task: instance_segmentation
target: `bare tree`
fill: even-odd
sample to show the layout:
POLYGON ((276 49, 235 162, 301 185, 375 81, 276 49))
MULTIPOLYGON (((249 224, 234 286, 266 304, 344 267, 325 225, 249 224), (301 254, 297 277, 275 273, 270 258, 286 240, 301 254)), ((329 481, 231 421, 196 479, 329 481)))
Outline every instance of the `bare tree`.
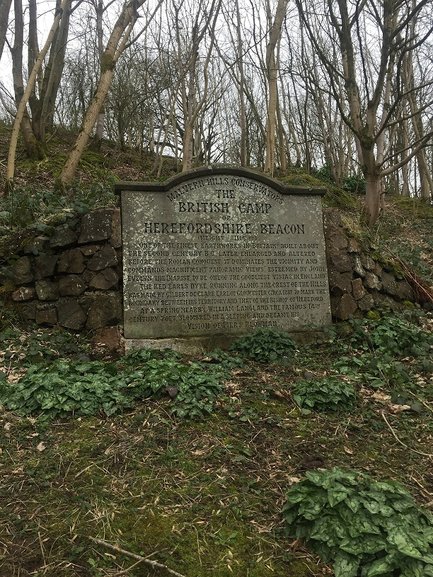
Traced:
POLYGON ((12 0, 0 0, 0 61, 2 56, 4 45, 6 40, 6 36, 8 27, 8 22, 9 16, 12 0))
MULTIPOLYGON (((17 110, 10 140, 6 175, 7 189, 10 189, 13 183, 15 171, 15 160, 18 138, 21 126, 23 127, 23 133, 27 145, 36 146, 36 150, 34 154, 38 154, 39 148, 38 143, 31 128, 29 118, 27 112, 27 104, 34 89, 35 84, 44 59, 52 43, 57 29, 69 0, 62 0, 59 8, 56 12, 53 23, 47 37, 45 44, 38 54, 33 64, 25 90, 24 89, 22 73, 22 35, 23 29, 21 0, 15 0, 15 17, 16 21, 15 40, 14 47, 12 52, 13 58, 13 69, 15 89, 17 105, 17 110)), ((32 154, 30 149, 28 153, 32 154)))
MULTIPOLYGON (((433 28, 429 15, 432 9, 432 0, 422 0, 416 3, 391 0, 365 0, 351 4, 345 0, 327 0, 325 5, 312 2, 307 5, 297 0, 297 6, 311 42, 329 79, 329 88, 345 122, 355 136, 358 156, 366 181, 366 213, 368 224, 373 224, 378 218, 383 190, 383 179, 412 158, 428 143, 432 135, 431 126, 420 138, 412 140, 410 151, 404 159, 399 161, 388 153, 387 133, 394 123, 400 122, 396 115, 400 102, 411 93, 415 93, 422 87, 418 85, 408 89, 402 82, 401 69, 403 61, 408 53, 417 51, 427 39, 433 28), (339 59, 333 58, 332 44, 339 46, 339 59), (345 88, 343 95, 339 88, 339 79, 343 80, 345 88), (377 40, 373 44, 367 38, 373 34, 377 40), (394 77, 396 90, 391 91, 394 77)), ((424 81, 431 86, 433 77, 424 81)))
MULTIPOLYGON (((278 45, 281 39, 282 25, 287 12, 288 0, 278 0, 275 10, 275 14, 272 21, 269 32, 269 38, 266 53, 266 73, 268 85, 268 102, 267 113, 266 136, 266 149, 265 172, 273 174, 275 166, 276 136, 277 122, 278 88, 278 45)), ((272 19, 269 3, 267 3, 268 20, 272 19)))
POLYGON ((194 138, 199 121, 199 117, 205 110, 209 96, 209 70, 215 42, 215 28, 219 15, 222 0, 202 0, 198 3, 193 4, 184 0, 172 0, 172 24, 174 28, 176 61, 180 70, 179 83, 180 114, 182 119, 182 127, 179 126, 182 138, 182 170, 185 171, 191 168, 198 152, 197 145, 194 138))
MULTIPOLYGON (((89 141, 94 127, 111 85, 116 64, 120 56, 126 47, 135 24, 139 15, 138 10, 147 0, 132 0, 125 3, 114 25, 110 36, 104 50, 101 61, 101 70, 98 85, 93 98, 86 112, 82 128, 61 172, 59 182, 62 188, 69 188, 75 176, 81 156, 89 141)), ((163 0, 159 0, 157 6, 147 22, 148 25, 163 0)))

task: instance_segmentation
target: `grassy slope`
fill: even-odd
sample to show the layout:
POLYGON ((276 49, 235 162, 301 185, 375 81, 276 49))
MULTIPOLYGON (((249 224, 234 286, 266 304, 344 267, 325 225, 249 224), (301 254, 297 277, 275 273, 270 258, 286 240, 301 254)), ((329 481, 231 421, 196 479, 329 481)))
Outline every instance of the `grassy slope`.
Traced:
MULTIPOLYGON (((21 418, 5 410, 0 416, 1 475, 0 480, 0 575, 94 576, 113 575, 133 564, 134 560, 96 544, 91 538, 99 538, 137 555, 149 556, 188 577, 239 575, 253 577, 318 576, 331 572, 298 543, 292 543, 285 534, 281 516, 286 490, 310 468, 336 466, 365 471, 379 479, 395 479, 404 483, 423 504, 431 505, 433 486, 431 463, 433 394, 432 365, 415 365, 412 358, 404 362, 412 377, 409 385, 401 386, 388 379, 379 390, 358 386, 358 402, 352 412, 303 413, 296 405, 292 396, 294 383, 305 376, 314 380, 325 374, 335 373, 334 363, 342 357, 344 339, 301 348, 288 365, 260 365, 250 361, 242 369, 234 369, 213 415, 194 421, 177 419, 171 415, 171 399, 141 401, 135 408, 115 417, 73 417, 48 423, 32 418, 21 418)), ((18 377, 26 363, 48 363, 57 356, 73 358, 71 343, 60 334, 41 330, 1 333, 7 350, 0 356, 0 365, 11 381, 18 377)), ((127 574, 138 576, 158 574, 139 565, 127 574)))
MULTIPOLYGON (((430 374, 413 373, 412 385, 403 392, 406 400, 418 397, 422 410, 401 412, 387 395, 394 390, 392 382, 381 392, 361 388, 357 408, 351 413, 304 414, 296 407, 291 394, 293 383, 308 370, 316 375, 329 371, 340 353, 333 345, 303 348, 289 367, 263 366, 252 363, 232 375, 220 407, 211 417, 194 422, 175 419, 170 413, 170 400, 148 401, 119 416, 72 418, 48 424, 2 411, 0 415, 0 576, 101 576, 118 574, 136 561, 94 543, 95 536, 136 554, 148 556, 189 577, 208 576, 274 577, 323 575, 331 572, 298 543, 291 543, 284 534, 280 513, 286 489, 310 467, 337 465, 370 472, 374 477, 399 479, 415 494, 420 503, 431 505, 433 490, 430 453, 432 436, 433 384, 430 374)), ((359 227, 354 201, 334 192, 327 197, 331 204, 353 205, 345 218, 353 232, 382 251, 385 247, 408 260, 431 284, 432 210, 415 202, 390 199, 388 209, 375 230, 366 234, 359 227)), ((52 184, 62 156, 51 154, 46 161, 34 164, 19 159, 16 194, 0 205, 0 210, 8 213, 0 223, 0 232, 9 236, 11 219, 18 229, 36 218, 49 223, 53 213, 72 204, 52 192, 52 184)), ((80 187, 74 195, 79 207, 114 201, 111 194, 100 195, 115 179, 146 180, 150 165, 132 153, 120 153, 106 147, 99 153, 89 153, 83 161, 80 187)), ((20 328, 8 339, 4 331, 0 369, 11 379, 17 378, 28 353, 25 344, 32 341, 32 361, 43 362, 49 346, 40 341, 54 338, 51 333, 20 328)), ((294 184, 321 184, 295 172, 288 180, 294 184)), ((141 576, 158 574, 139 564, 127 574, 141 576)), ((68 356, 70 348, 55 342, 52 356, 68 356)), ((67 138, 51 143, 51 150, 66 150, 67 138)), ((14 324, 12 319, 2 318, 3 326, 14 324)), ((174 170, 167 159, 168 175, 174 170)))

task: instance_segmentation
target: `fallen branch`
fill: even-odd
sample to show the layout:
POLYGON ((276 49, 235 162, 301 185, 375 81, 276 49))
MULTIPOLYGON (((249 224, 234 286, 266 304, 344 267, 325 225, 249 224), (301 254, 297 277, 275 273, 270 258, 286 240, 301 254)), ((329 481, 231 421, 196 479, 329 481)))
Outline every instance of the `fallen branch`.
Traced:
POLYGON ((382 410, 381 415, 382 417, 394 437, 399 444, 405 448, 418 454, 429 458, 433 458, 433 454, 424 453, 424 452, 416 450, 417 449, 412 449, 402 441, 401 440, 397 435, 392 427, 388 421, 383 411, 382 410))
POLYGON ((96 538, 90 536, 89 539, 95 543, 120 554, 127 556, 147 565, 155 569, 161 570, 161 569, 172 575, 176 577, 184 577, 186 576, 169 568, 165 565, 153 560, 146 558, 123 549, 117 546, 100 539, 96 538))
POLYGON ((405 279, 412 288, 419 303, 433 303, 433 292, 430 286, 418 275, 414 271, 407 263, 398 256, 394 254, 391 250, 387 249, 389 254, 401 268, 405 279))

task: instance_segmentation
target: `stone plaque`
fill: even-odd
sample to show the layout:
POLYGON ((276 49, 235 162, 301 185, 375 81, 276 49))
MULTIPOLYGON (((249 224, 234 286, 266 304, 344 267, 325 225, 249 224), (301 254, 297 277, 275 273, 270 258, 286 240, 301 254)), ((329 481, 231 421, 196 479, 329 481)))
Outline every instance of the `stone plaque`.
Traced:
POLYGON ((330 307, 321 204, 322 190, 286 188, 279 183, 250 171, 234 169, 200 169, 174 178, 165 184, 120 183, 115 189, 121 192, 124 300, 124 336, 133 339, 148 339, 245 334, 259 327, 273 327, 290 331, 318 328, 330 323, 330 307))

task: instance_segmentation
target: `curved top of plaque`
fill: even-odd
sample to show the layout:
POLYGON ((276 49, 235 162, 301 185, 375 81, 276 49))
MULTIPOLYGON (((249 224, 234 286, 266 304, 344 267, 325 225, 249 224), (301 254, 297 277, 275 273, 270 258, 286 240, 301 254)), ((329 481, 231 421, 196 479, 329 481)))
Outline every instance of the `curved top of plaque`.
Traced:
POLYGON ((180 173, 162 182, 120 182, 115 184, 114 189, 116 194, 125 191, 164 192, 171 189, 180 184, 197 178, 221 175, 239 176, 260 182, 284 195, 320 196, 324 196, 326 192, 324 188, 287 185, 268 176, 260 172, 249 169, 233 167, 222 167, 203 167, 180 173))

